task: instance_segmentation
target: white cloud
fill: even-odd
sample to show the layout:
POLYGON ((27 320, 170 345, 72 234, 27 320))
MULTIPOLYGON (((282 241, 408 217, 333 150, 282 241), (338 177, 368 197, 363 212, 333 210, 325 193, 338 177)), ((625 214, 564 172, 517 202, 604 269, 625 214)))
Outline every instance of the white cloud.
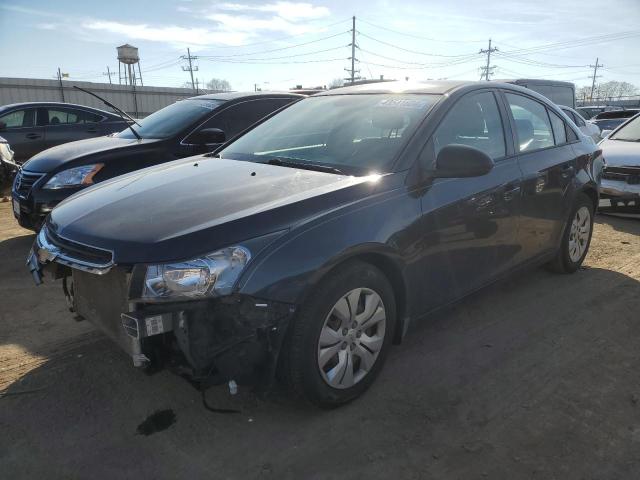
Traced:
POLYGON ((176 26, 150 26, 146 24, 131 24, 119 22, 94 20, 86 22, 82 25, 85 29, 102 31, 123 36, 127 38, 167 43, 179 46, 187 45, 198 46, 206 46, 214 44, 231 45, 239 45, 246 42, 249 37, 247 33, 227 31, 214 31, 203 28, 188 28, 176 26))
POLYGON ((116 21, 93 19, 85 21, 81 26, 86 30, 90 30, 106 32, 133 40, 141 40, 167 43, 178 47, 191 46, 195 49, 215 45, 236 46, 250 42, 272 33, 283 33, 287 35, 294 35, 325 31, 322 27, 315 26, 307 21, 322 18, 331 14, 328 8, 307 3, 280 1, 261 5, 250 5, 238 3, 228 3, 218 4, 209 11, 197 12, 189 7, 177 6, 178 11, 192 14, 202 20, 214 21, 216 25, 209 27, 185 27, 174 25, 152 25, 145 23, 128 23, 116 21))
POLYGON ((330 11, 327 7, 321 6, 315 6, 309 3, 281 1, 263 5, 253 5, 230 3, 222 3, 217 7, 223 10, 236 11, 256 11, 274 13, 279 17, 288 20, 314 19, 326 17, 330 15, 330 11))

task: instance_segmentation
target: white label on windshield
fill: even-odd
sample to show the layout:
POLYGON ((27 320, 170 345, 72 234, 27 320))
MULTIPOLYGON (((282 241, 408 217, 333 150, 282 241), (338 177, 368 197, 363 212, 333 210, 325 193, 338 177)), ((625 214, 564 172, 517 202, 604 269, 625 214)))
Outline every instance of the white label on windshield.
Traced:
POLYGON ((388 98, 380 101, 376 106, 377 107, 409 108, 410 109, 424 109, 430 104, 426 100, 401 98, 396 99, 392 98, 388 98))

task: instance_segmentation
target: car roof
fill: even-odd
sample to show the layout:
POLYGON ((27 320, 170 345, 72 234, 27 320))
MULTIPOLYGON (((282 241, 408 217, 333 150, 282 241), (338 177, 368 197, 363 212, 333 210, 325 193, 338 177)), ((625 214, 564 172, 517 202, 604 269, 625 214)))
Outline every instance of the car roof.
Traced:
POLYGON ((626 109, 624 110, 616 110, 598 113, 594 118, 597 120, 610 119, 629 118, 635 115, 640 112, 640 109, 626 109))
POLYGON ((207 94, 191 97, 188 100, 198 99, 209 100, 219 100, 228 101, 242 99, 262 98, 266 97, 273 98, 304 98, 306 95, 294 93, 278 91, 262 91, 258 92, 223 92, 207 94))
POLYGON ((386 82, 378 82, 342 87, 318 93, 312 96, 348 95, 351 94, 373 94, 394 93, 417 94, 443 94, 464 85, 478 82, 448 81, 432 81, 418 82, 396 81, 386 82))
POLYGON ((340 95, 373 94, 397 93, 404 94, 423 94, 444 95, 460 89, 470 90, 484 88, 502 88, 524 93, 541 98, 545 98, 532 91, 516 84, 480 81, 461 81, 440 80, 436 81, 413 82, 401 81, 385 81, 337 88, 324 92, 313 95, 313 97, 321 96, 340 95))
POLYGON ((0 111, 9 109, 31 107, 31 108, 46 107, 58 107, 77 108, 92 111, 111 116, 117 116, 115 113, 96 108, 83 105, 76 104, 64 102, 24 102, 20 103, 17 103, 0 106, 0 111))

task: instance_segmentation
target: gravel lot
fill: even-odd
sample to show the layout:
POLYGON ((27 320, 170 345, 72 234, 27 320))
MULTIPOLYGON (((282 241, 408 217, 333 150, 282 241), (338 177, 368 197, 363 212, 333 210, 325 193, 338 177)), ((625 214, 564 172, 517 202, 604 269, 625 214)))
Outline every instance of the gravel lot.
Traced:
POLYGON ((75 322, 67 311, 59 284, 34 287, 23 261, 34 236, 16 226, 9 203, 0 204, 0 391, 0 475, 4 478, 192 478, 349 478, 640 479, 640 220, 599 216, 586 267, 573 276, 559 276, 537 269, 483 291, 414 327, 403 345, 394 348, 378 381, 363 398, 337 411, 320 411, 297 403, 278 390, 261 399, 244 389, 233 399, 222 386, 207 392, 209 403, 240 408, 240 415, 213 414, 203 408, 199 394, 181 379, 163 371, 150 377, 132 368, 130 360, 86 322, 75 322), (166 411, 164 429, 146 436, 137 429, 154 411, 166 411))

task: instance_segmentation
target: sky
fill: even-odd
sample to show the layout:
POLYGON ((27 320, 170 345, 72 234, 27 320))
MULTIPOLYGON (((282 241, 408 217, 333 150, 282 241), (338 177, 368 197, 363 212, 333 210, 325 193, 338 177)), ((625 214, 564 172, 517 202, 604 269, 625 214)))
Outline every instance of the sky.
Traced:
MULTIPOLYGON (((478 80, 487 57, 479 51, 488 48, 489 37, 498 50, 491 55, 492 78, 542 78, 572 81, 578 86, 591 84, 592 67, 599 58, 598 83, 612 80, 627 81, 640 86, 640 0, 495 0, 491 2, 471 0, 422 1, 404 0, 309 1, 197 0, 147 1, 0 0, 0 77, 54 78, 58 67, 73 80, 108 82, 106 71, 118 72, 116 47, 127 42, 138 47, 144 85, 178 87, 190 80, 185 57, 189 48, 198 69, 193 75, 202 83, 214 78, 226 79, 234 90, 283 90, 299 85, 310 87, 330 84, 333 80, 350 75, 344 70, 350 68, 352 16, 356 15, 356 67, 363 78, 410 79, 416 81, 441 78, 478 80)), ((118 82, 116 72, 111 81, 118 82)))

